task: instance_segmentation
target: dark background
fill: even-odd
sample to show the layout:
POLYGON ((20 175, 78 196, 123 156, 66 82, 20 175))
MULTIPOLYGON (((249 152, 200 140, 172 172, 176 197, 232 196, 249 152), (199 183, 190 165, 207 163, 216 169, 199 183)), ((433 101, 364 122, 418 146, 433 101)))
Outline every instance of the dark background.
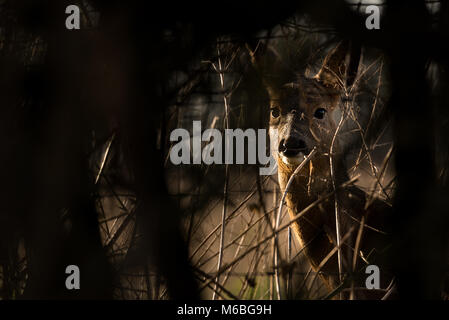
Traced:
POLYGON ((163 123, 168 109, 179 96, 179 90, 195 83, 194 61, 199 56, 215 55, 213 44, 220 37, 227 36, 237 44, 253 43, 262 30, 269 30, 293 14, 306 14, 313 23, 328 28, 330 32, 364 46, 381 50, 389 62, 391 93, 386 114, 378 120, 379 126, 389 117, 393 120, 397 185, 394 201, 394 264, 400 298, 440 299, 443 280, 447 271, 449 212, 447 176, 449 129, 447 125, 449 96, 448 83, 449 4, 441 1, 439 12, 432 15, 426 10, 425 1, 399 0, 385 2, 379 30, 366 30, 365 16, 352 9, 345 1, 331 0, 262 1, 255 3, 236 1, 195 3, 186 1, 178 3, 141 1, 100 0, 78 1, 52 0, 2 0, 0 4, 0 170, 1 183, 0 231, 1 297, 5 299, 23 298, 28 299, 112 298, 116 275, 107 258, 101 241, 95 203, 97 194, 90 162, 97 146, 105 143, 114 131, 116 148, 120 154, 121 180, 111 182, 125 186, 136 196, 135 221, 142 236, 136 245, 133 265, 144 265, 150 259, 165 279, 171 298, 199 299, 197 281, 188 261, 185 240, 180 231, 180 212, 177 203, 169 200, 164 173, 165 149, 156 143, 167 139, 163 123), (69 291, 63 286, 66 276, 62 271, 75 260, 83 272, 83 290, 69 291), (78 4, 83 12, 81 30, 70 31, 65 28, 65 7, 71 4, 78 4), (173 85, 173 76, 179 72, 185 75, 184 86, 173 85), (430 82, 428 71, 430 64, 435 66, 438 76, 430 82), (68 215, 70 233, 65 228, 63 215, 68 215), (18 253, 26 251, 26 263, 18 253))

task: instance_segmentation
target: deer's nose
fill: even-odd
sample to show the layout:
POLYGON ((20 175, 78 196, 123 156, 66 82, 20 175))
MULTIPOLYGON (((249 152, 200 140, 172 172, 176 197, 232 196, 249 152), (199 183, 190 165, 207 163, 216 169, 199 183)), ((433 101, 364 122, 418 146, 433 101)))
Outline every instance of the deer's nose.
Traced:
POLYGON ((294 137, 289 137, 281 140, 279 144, 279 152, 281 153, 287 157, 293 157, 297 155, 301 152, 303 153, 307 153, 307 147, 306 143, 302 139, 294 137))

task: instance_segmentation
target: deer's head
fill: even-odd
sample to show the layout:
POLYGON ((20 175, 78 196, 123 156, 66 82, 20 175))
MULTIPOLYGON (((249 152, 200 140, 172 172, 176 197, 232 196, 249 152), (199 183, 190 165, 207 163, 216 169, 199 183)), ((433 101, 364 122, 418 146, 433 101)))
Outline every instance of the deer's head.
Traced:
POLYGON ((327 153, 336 130, 335 111, 339 110, 340 103, 343 91, 348 84, 349 77, 347 75, 348 69, 345 62, 348 49, 348 42, 341 42, 325 59, 322 67, 315 77, 309 78, 302 76, 295 82, 282 85, 275 90, 271 88, 269 89, 270 99, 270 137, 272 145, 272 151, 278 154, 278 160, 287 165, 297 165, 304 159, 315 146, 319 153, 327 153))

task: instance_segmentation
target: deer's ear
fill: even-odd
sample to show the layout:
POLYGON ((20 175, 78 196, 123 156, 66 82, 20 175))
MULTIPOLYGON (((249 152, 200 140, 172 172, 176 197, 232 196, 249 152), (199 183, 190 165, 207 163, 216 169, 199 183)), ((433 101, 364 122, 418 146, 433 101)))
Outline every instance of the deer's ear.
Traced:
POLYGON ((326 57, 322 66, 315 78, 327 86, 334 87, 350 86, 354 81, 357 71, 360 58, 360 46, 352 45, 350 50, 350 43, 346 39, 337 45, 326 57), (346 57, 349 52, 350 51, 349 67, 349 71, 346 64, 346 57))

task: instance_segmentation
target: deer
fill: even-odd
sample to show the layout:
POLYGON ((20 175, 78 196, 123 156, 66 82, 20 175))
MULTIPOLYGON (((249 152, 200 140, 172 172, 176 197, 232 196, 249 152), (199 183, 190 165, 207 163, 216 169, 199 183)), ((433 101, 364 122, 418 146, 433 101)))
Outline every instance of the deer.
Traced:
MULTIPOLYGON (((281 192, 285 194, 285 203, 292 223, 291 227, 305 254, 314 272, 317 273, 330 291, 340 290, 340 298, 367 299, 378 299, 384 297, 386 290, 368 290, 365 286, 366 275, 362 266, 373 264, 380 268, 381 289, 385 289, 391 282, 392 278, 389 272, 388 257, 389 235, 388 218, 391 214, 391 207, 378 198, 368 202, 366 192, 351 183, 341 186, 345 182, 350 181, 343 159, 344 149, 335 137, 338 126, 333 116, 338 109, 341 115, 348 88, 352 85, 357 72, 361 51, 354 50, 349 41, 342 41, 326 56, 318 73, 311 78, 300 74, 294 82, 276 84, 267 77, 263 76, 263 83, 268 94, 270 111, 269 130, 272 152, 278 164, 278 180, 281 192), (357 277, 357 270, 362 270, 357 277)), ((260 70, 254 51, 250 51, 253 64, 260 70)))

